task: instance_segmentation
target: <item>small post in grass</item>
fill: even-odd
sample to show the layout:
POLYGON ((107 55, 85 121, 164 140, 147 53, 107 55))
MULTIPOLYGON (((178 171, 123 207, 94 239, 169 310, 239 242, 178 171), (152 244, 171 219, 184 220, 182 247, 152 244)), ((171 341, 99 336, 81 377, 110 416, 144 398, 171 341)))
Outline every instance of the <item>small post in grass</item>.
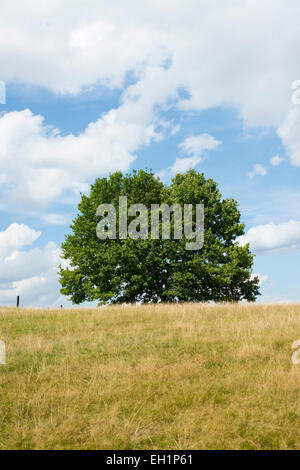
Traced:
POLYGON ((19 308, 20 298, 21 297, 17 296, 17 306, 16 304, 17 308, 19 308))

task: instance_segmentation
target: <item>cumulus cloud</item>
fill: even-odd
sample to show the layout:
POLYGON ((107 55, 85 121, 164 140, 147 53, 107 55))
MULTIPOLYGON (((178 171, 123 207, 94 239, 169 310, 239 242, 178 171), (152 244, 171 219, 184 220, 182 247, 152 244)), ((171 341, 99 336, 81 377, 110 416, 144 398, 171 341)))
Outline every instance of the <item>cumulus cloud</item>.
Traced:
POLYGON ((92 174, 98 175, 113 169, 127 169, 133 158, 128 148, 122 148, 122 133, 131 132, 130 125, 124 124, 127 129, 123 129, 123 123, 116 122, 113 111, 95 123, 91 123, 82 135, 76 136, 72 134, 62 137, 56 129, 52 129, 44 124, 42 116, 33 114, 30 110, 6 113, 0 120, 0 159, 1 171, 4 178, 3 186, 6 203, 28 204, 31 208, 36 205, 43 208, 60 197, 63 191, 79 192, 86 189, 85 182, 92 174))
MULTIPOLYGON (((132 0, 108 2, 99 0, 88 0, 83 9, 81 3, 70 0, 45 2, 37 0, 26 0, 21 3, 13 0, 2 0, 0 24, 0 55, 2 79, 25 82, 46 87, 58 93, 77 93, 86 88, 100 84, 113 88, 124 86, 129 71, 139 80, 149 67, 159 67, 162 75, 167 68, 169 79, 177 87, 185 88, 188 95, 181 98, 178 104, 181 110, 202 110, 229 103, 238 108, 242 117, 251 125, 276 125, 289 108, 289 84, 297 78, 298 66, 295 60, 300 44, 298 19, 300 11, 298 0, 291 0, 287 9, 285 2, 280 0, 254 2, 250 0, 220 2, 216 0, 198 2, 194 0, 183 2, 146 0, 141 3, 132 0), (25 63, 19 57, 26 57, 25 63)), ((159 77, 148 89, 162 86, 159 77)))
POLYGON ((194 157, 181 158, 177 158, 171 167, 169 167, 169 170, 172 174, 183 173, 188 170, 188 169, 193 168, 201 161, 201 158, 199 157, 194 156, 194 157))
POLYGON ((263 166, 260 164, 255 164, 252 171, 248 173, 249 178, 253 179, 256 175, 263 176, 265 176, 267 173, 267 169, 263 166))
POLYGON ((162 170, 156 174, 159 177, 163 180, 178 173, 185 173, 188 169, 193 168, 201 162, 205 153, 205 151, 214 149, 220 145, 221 141, 216 140, 212 135, 206 134, 201 134, 188 137, 182 142, 178 146, 184 154, 191 155, 191 157, 177 158, 173 164, 167 168, 162 170))
POLYGON ((200 135, 195 135, 188 137, 182 142, 178 146, 185 154, 190 155, 194 157, 199 157, 207 150, 211 150, 216 148, 221 142, 217 140, 211 135, 205 133, 200 135))
POLYGON ((271 165, 274 166, 278 166, 283 160, 283 158, 278 155, 274 155, 270 160, 271 165))
POLYGON ((0 256, 3 257, 4 255, 9 256, 17 250, 21 249, 26 246, 31 245, 34 241, 40 237, 41 232, 36 231, 23 224, 13 223, 5 230, 0 232, 0 256))
MULTIPOLYGON (((158 133, 155 128, 161 124, 153 111, 154 104, 164 100, 169 94, 165 89, 163 94, 153 92, 153 97, 142 95, 143 86, 156 72, 152 70, 137 86, 133 85, 127 89, 120 107, 103 115, 95 122, 89 124, 83 133, 76 136, 72 134, 62 136, 59 131, 46 125, 42 116, 34 114, 29 110, 10 112, 0 117, 0 172, 2 180, 2 197, 3 205, 11 205, 25 207, 32 209, 43 209, 53 202, 58 201, 67 193, 76 194, 87 191, 90 181, 106 173, 117 170, 126 171, 135 158, 135 152, 144 145, 148 145, 153 140, 161 140, 164 130, 158 133)), ((171 130, 169 125, 167 131, 171 130)))
POLYGON ((0 262, 1 266, 0 275, 0 304, 15 304, 17 295, 21 296, 21 301, 23 305, 44 306, 58 305, 62 298, 59 294, 59 286, 57 278, 57 274, 58 266, 60 262, 60 251, 56 244, 52 242, 47 243, 45 247, 41 248, 30 247, 41 234, 26 225, 14 223, 9 226, 5 230, 0 232, 0 262))
POLYGON ((286 250, 295 249, 300 247, 300 221, 291 220, 280 224, 270 223, 263 225, 258 225, 249 229, 246 234, 238 238, 238 243, 242 246, 249 242, 251 249, 257 252, 286 251, 286 250))
MULTIPOLYGON (((99 85, 122 90, 120 107, 110 111, 88 126, 80 135, 61 136, 59 130, 48 128, 41 117, 28 110, 8 114, 0 118, 0 180, 5 192, 4 208, 11 203, 41 209, 65 196, 87 190, 90 179, 117 169, 127 171, 141 147, 163 138, 167 128, 160 119, 160 111, 176 105, 179 110, 202 110, 220 106, 234 106, 248 125, 277 125, 290 109, 290 85, 297 75, 299 67, 294 59, 300 47, 299 22, 300 4, 295 0, 290 2, 288 9, 281 0, 255 2, 248 0, 243 2, 191 1, 186 3, 146 1, 141 4, 133 0, 111 2, 88 0, 85 7, 71 0, 44 2, 29 0, 17 4, 15 0, 2 0, 0 23, 0 55, 2 80, 11 80, 45 87, 56 93, 78 93, 99 85), (135 84, 128 86, 127 75, 132 75, 135 84), (164 132, 157 131, 160 122, 164 132)), ((196 165, 200 161, 204 135, 188 137, 181 147, 186 156, 181 160, 175 161, 175 171, 196 165)), ((293 115, 289 115, 278 131, 290 153, 292 164, 300 164, 298 130, 294 129, 293 115)), ((170 133, 176 132, 176 126, 171 126, 170 133)), ((259 169, 253 174, 262 174, 259 169)))
POLYGON ((161 33, 148 25, 133 21, 131 6, 122 7, 122 2, 117 2, 114 6, 100 0, 88 0, 84 5, 68 0, 61 1, 55 0, 50 4, 36 0, 26 0, 21 4, 3 0, 1 4, 0 35, 0 59, 3 66, 3 80, 9 80, 17 78, 19 81, 44 86, 58 93, 79 93, 82 89, 98 83, 111 87, 122 87, 128 71, 143 68, 144 63, 155 65, 163 63, 166 59, 166 51, 161 33), (14 14, 16 5, 19 9, 18 15, 14 14), (26 63, 19 58, 26 57, 26 63), (13 36, 15 41, 9 40, 13 36))

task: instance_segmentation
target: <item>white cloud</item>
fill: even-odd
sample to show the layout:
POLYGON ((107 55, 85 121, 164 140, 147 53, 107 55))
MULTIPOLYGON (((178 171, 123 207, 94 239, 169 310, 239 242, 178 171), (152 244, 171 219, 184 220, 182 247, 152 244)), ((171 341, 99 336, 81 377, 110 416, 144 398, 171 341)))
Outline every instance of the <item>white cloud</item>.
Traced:
POLYGON ((46 213, 42 215, 41 218, 44 222, 50 225, 68 225, 71 221, 71 216, 65 215, 66 214, 52 213, 46 213))
MULTIPOLYGON (((126 171, 135 158, 135 152, 144 145, 148 145, 151 140, 159 140, 163 135, 154 129, 161 123, 156 119, 153 109, 153 100, 149 97, 140 97, 140 91, 133 86, 126 90, 122 104, 117 110, 113 109, 99 118, 96 122, 90 123, 83 133, 77 136, 70 134, 66 136, 61 136, 58 130, 45 125, 42 116, 34 114, 29 110, 10 112, 0 117, 0 172, 2 176, 3 203, 7 206, 13 205, 33 209, 43 209, 53 202, 62 200, 69 193, 77 195, 80 191, 84 192, 89 188, 88 183, 105 173, 118 170, 126 171)), ((156 92, 154 102, 164 99, 164 95, 161 99, 156 92)), ((145 82, 139 82, 140 87, 145 82)), ((150 79, 148 75, 144 80, 150 79)))
MULTIPOLYGON (((2 205, 19 204, 34 210, 43 208, 65 196, 87 190, 90 180, 115 169, 127 170, 141 147, 162 138, 166 129, 157 133, 160 112, 175 104, 180 110, 201 110, 219 106, 234 106, 248 125, 277 125, 290 109, 290 85, 298 73, 298 64, 294 59, 300 47, 299 23, 300 3, 291 0, 288 9, 282 0, 253 2, 231 0, 224 2, 191 0, 187 3, 169 1, 162 2, 146 0, 141 4, 131 0, 110 2, 91 0, 84 6, 70 0, 45 2, 26 0, 21 4, 15 0, 2 0, 0 23, 0 46, 1 80, 11 80, 45 87, 57 93, 79 93, 83 90, 102 85, 123 90, 120 107, 110 111, 88 126, 82 134, 62 136, 59 132, 46 126, 41 117, 33 114, 28 110, 7 114, 0 119, 0 180, 5 189, 6 198, 2 205), (126 88, 126 78, 130 72, 137 82, 126 88)), ((290 153, 292 164, 300 164, 299 145, 290 117, 278 130, 290 153)), ((183 167, 199 163, 202 142, 198 136, 191 136, 181 145, 188 158, 173 165, 183 167)), ((178 128, 174 125, 170 129, 171 135, 178 128)))
POLYGON ((25 225, 14 223, 9 226, 6 230, 0 232, 0 262, 1 266, 0 277, 0 299, 1 304, 15 304, 17 295, 20 296, 22 305, 43 306, 59 305, 62 299, 59 293, 59 286, 57 278, 58 266, 60 262, 60 251, 54 242, 48 242, 44 248, 32 248, 31 246, 41 233, 36 231, 25 225))
MULTIPOLYGON (((140 79, 148 68, 159 67, 162 75, 168 66, 168 75, 175 88, 183 87, 189 94, 180 100, 179 107, 186 110, 202 110, 229 103, 238 108, 243 118, 251 125, 276 125, 288 110, 290 85, 298 76, 298 66, 295 60, 300 46, 300 39, 298 22, 300 7, 298 0, 290 0, 288 9, 283 0, 263 0, 259 2, 230 0, 226 2, 190 0, 186 2, 145 0, 141 3, 132 0, 108 2, 99 0, 88 0, 86 4, 69 0, 45 2, 37 0, 26 0, 21 3, 14 0, 2 0, 0 24, 0 56, 2 80, 16 80, 46 87, 60 93, 77 93, 86 88, 100 83, 113 88, 124 86, 126 75, 130 72, 140 79)), ((160 77, 146 90, 151 94, 151 88, 160 86, 160 77)))
POLYGON ((258 175, 261 176, 265 176, 267 173, 267 169, 263 166, 260 164, 255 164, 252 171, 248 173, 248 175, 251 179, 255 177, 254 176, 258 175))
POLYGON ((15 251, 32 244, 36 239, 40 237, 41 232, 36 231, 23 224, 13 223, 5 230, 0 232, 0 257, 3 257, 4 255, 8 256, 15 252, 15 251))
POLYGON ((184 154, 190 155, 192 156, 181 158, 176 158, 175 162, 170 166, 158 172, 156 176, 163 180, 174 175, 178 173, 185 173, 188 169, 193 168, 197 165, 203 160, 203 156, 207 150, 213 150, 221 144, 221 141, 216 140, 212 135, 206 134, 201 134, 188 137, 182 142, 178 146, 184 154))
POLYGON ((185 154, 190 155, 194 157, 199 157, 207 150, 211 150, 216 148, 221 142, 217 140, 211 135, 204 133, 206 134, 195 135, 188 137, 182 142, 178 146, 185 154))
POLYGON ((251 244, 249 248, 257 252, 280 251, 300 248, 300 221, 291 220, 287 222, 279 224, 269 223, 268 224, 255 226, 249 229, 246 234, 238 238, 239 245, 251 244))
POLYGON ((77 49, 86 50, 90 50, 98 47, 102 43, 106 40, 114 33, 116 28, 114 24, 112 23, 100 21, 95 22, 84 26, 71 31, 70 36, 69 42, 70 48, 77 49))
POLYGON ((283 158, 278 155, 274 155, 270 160, 271 165, 274 166, 278 166, 283 160, 283 158))
POLYGON ((176 158, 175 162, 173 164, 170 168, 170 170, 172 174, 183 173, 188 170, 188 169, 193 168, 201 161, 200 157, 193 156, 195 157, 180 158, 176 158))
POLYGON ((59 259, 59 251, 57 247, 53 242, 49 242, 43 249, 38 248, 34 248, 24 251, 15 251, 11 254, 6 256, 2 259, 0 277, 0 283, 14 282, 29 278, 30 278, 34 275, 39 275, 48 271, 50 267, 54 265, 59 259))
POLYGON ((0 35, 0 55, 4 80, 17 79, 21 81, 43 86, 60 93, 78 93, 81 89, 99 82, 110 87, 122 87, 127 71, 138 71, 148 65, 156 65, 165 62, 167 53, 161 31, 146 24, 140 24, 132 19, 132 6, 123 7, 121 2, 111 5, 99 0, 88 0, 84 5, 67 0, 62 1, 54 0, 50 4, 36 0, 26 0, 21 4, 13 1, 3 0, 1 4, 0 35), (14 9, 18 7, 18 16, 14 9), (26 62, 19 59, 26 57, 26 62))
POLYGON ((300 106, 295 106, 288 114, 278 129, 278 134, 286 148, 290 159, 291 164, 296 166, 300 166, 300 106))

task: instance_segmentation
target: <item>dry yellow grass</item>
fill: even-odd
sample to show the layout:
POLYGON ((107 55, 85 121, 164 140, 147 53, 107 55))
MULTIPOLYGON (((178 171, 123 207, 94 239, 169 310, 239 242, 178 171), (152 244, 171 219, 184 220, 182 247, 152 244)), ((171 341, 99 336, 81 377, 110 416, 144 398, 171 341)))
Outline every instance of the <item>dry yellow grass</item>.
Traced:
POLYGON ((0 309, 0 337, 7 345, 7 365, 0 365, 0 449, 265 449, 300 449, 300 365, 292 365, 291 358, 293 341, 300 338, 300 305, 191 305, 187 304, 82 310, 54 310, 0 309))

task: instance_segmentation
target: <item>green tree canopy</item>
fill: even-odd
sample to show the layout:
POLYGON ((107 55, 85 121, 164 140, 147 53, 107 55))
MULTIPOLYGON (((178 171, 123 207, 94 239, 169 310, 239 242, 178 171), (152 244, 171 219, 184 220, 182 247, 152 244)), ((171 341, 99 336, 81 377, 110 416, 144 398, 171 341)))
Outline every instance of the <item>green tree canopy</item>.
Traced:
MULTIPOLYGON (((248 245, 239 246, 236 238, 244 233, 244 225, 240 221, 240 215, 237 202, 233 199, 222 199, 216 183, 193 170, 176 175, 169 186, 165 185, 151 172, 142 170, 124 175, 119 171, 106 178, 98 178, 91 187, 90 196, 83 195, 78 206, 79 211, 62 246, 62 257, 70 262, 68 267, 60 267, 61 293, 68 296, 76 304, 86 301, 100 301, 98 303, 141 302, 225 301, 254 300, 259 294, 259 282, 257 277, 252 278, 251 273, 253 258, 248 245), (127 196, 129 205, 137 203, 143 203, 149 211, 149 228, 151 227, 150 212, 151 204, 179 204, 183 208, 183 204, 204 204, 204 219, 205 231, 203 248, 195 250, 187 250, 185 236, 180 240, 150 239, 119 239, 118 231, 119 196, 127 196), (101 240, 96 236, 96 227, 100 217, 96 215, 97 207, 104 203, 112 203, 116 210, 117 238, 101 240)), ((131 216, 128 221, 135 218, 131 216)))

